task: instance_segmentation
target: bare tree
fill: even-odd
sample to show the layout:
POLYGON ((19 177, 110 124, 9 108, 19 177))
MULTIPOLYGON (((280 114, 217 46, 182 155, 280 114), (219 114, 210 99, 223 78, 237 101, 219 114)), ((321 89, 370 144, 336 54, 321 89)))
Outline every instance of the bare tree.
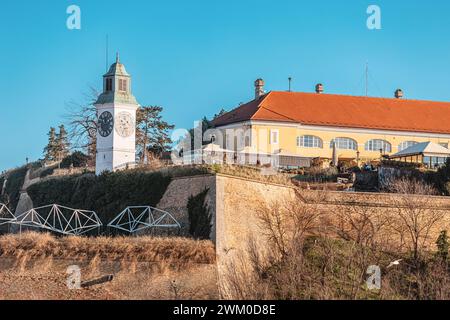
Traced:
POLYGON ((247 248, 226 253, 225 276, 221 284, 223 288, 222 293, 225 298, 238 299, 430 299, 447 299, 450 295, 450 275, 447 263, 434 257, 425 243, 433 243, 431 236, 441 224, 444 212, 436 209, 432 195, 434 191, 431 187, 416 181, 405 180, 394 183, 397 194, 384 199, 397 207, 393 211, 382 206, 370 206, 370 196, 358 203, 344 202, 334 205, 321 193, 298 194, 294 197, 260 204, 256 213, 259 228, 248 241, 247 248), (379 290, 369 290, 366 286, 368 266, 380 266, 384 280, 379 290), (412 256, 403 250, 396 250, 399 234, 402 240, 409 246, 412 256), (390 267, 393 260, 398 260, 402 263, 390 267))
POLYGON ((370 205, 370 200, 367 198, 358 203, 346 204, 347 203, 336 205, 335 217, 332 221, 335 231, 339 237, 347 241, 352 241, 359 245, 374 248, 384 248, 389 236, 387 231, 392 222, 392 217, 386 209, 370 205))
POLYGON ((85 148, 90 156, 95 156, 97 125, 97 112, 94 104, 98 96, 98 92, 95 88, 91 87, 89 93, 85 94, 85 103, 70 102, 67 106, 67 112, 66 117, 69 129, 69 138, 71 141, 74 148, 85 148))
POLYGON ((430 197, 438 192, 431 186, 415 179, 401 178, 390 183, 390 190, 395 193, 394 200, 397 205, 395 212, 396 222, 393 227, 400 235, 404 235, 409 238, 410 248, 414 259, 418 260, 427 243, 433 240, 430 236, 431 231, 435 228, 443 221, 444 215, 443 211, 435 208, 434 198, 430 197))

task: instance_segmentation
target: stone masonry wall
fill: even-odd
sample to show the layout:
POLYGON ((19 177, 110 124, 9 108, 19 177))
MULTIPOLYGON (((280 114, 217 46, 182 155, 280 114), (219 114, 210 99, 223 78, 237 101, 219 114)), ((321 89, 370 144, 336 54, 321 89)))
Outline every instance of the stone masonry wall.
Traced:
MULTIPOLYGON (((186 205, 190 196, 199 194, 206 188, 210 189, 206 200, 213 213, 213 230, 211 238, 216 243, 216 248, 219 276, 224 275, 226 263, 247 250, 249 237, 254 238, 263 252, 267 247, 267 242, 256 213, 258 208, 262 205, 286 199, 296 199, 296 188, 281 185, 271 184, 235 177, 218 174, 214 176, 204 176, 175 179, 170 185, 158 207, 173 213, 182 224, 184 234, 187 235, 188 225, 186 205)), ((307 203, 314 203, 320 193, 319 210, 323 210, 331 219, 340 220, 339 212, 348 208, 366 208, 368 214, 376 216, 383 213, 393 217, 405 204, 405 198, 399 195, 376 193, 354 193, 301 190, 300 195, 301 201, 307 203)), ((450 197, 428 197, 414 196, 415 201, 419 201, 423 198, 430 209, 442 213, 444 218, 429 235, 428 248, 435 250, 435 242, 440 231, 445 230, 450 231, 450 197)), ((389 234, 388 236, 399 242, 406 241, 407 235, 394 238, 389 234)))
MULTIPOLYGON (((295 189, 291 187, 264 183, 233 177, 217 175, 216 185, 217 199, 216 218, 216 228, 217 232, 216 243, 216 250, 218 257, 219 268, 229 260, 236 256, 239 252, 244 253, 248 246, 248 238, 252 237, 257 240, 258 246, 263 251, 267 246, 263 230, 261 230, 258 218, 256 213, 261 204, 269 204, 274 201, 283 201, 283 199, 295 199, 295 189)), ((399 195, 376 193, 354 193, 301 190, 300 194, 303 202, 309 203, 317 200, 319 194, 321 194, 318 209, 323 210, 330 219, 339 219, 339 210, 344 210, 350 206, 360 208, 370 215, 376 216, 381 213, 393 217, 406 203, 407 199, 399 195)), ((429 209, 438 212, 444 216, 443 221, 437 225, 435 229, 431 230, 429 235, 427 245, 429 249, 435 250, 435 243, 440 231, 445 230, 450 231, 450 197, 430 197, 414 196, 415 201, 420 202, 422 198, 429 209)), ((406 241, 408 235, 395 237, 390 234, 388 236, 397 243, 406 241)), ((380 237, 387 236, 381 233, 380 237)))
MULTIPOLYGON (((210 189, 205 200, 210 209, 213 214, 213 220, 215 219, 216 195, 216 178, 212 175, 203 175, 205 176, 200 176, 177 178, 170 183, 163 197, 157 206, 158 209, 164 210, 172 214, 182 226, 181 235, 185 236, 189 236, 189 226, 187 206, 189 197, 198 195, 206 189, 210 189)), ((215 229, 213 225, 211 238, 215 239, 215 229)))

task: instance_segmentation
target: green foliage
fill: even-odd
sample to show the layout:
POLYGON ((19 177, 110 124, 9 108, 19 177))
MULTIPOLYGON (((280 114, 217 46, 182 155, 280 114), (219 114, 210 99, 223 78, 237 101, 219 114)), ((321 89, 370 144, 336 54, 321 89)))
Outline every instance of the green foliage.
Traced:
MULTIPOLYGON (((14 212, 20 197, 20 191, 23 185, 27 171, 28 171, 28 167, 25 166, 12 171, 6 177, 7 181, 4 195, 1 200, 14 212)), ((3 186, 3 181, 2 184, 3 186)))
POLYGON ((312 166, 314 167, 307 168, 305 171, 304 175, 299 175, 295 176, 295 179, 300 181, 307 182, 314 182, 318 183, 329 182, 333 182, 337 181, 338 173, 339 173, 337 168, 333 167, 326 168, 316 167, 312 166))
POLYGON ((434 184, 442 194, 450 195, 450 158, 449 158, 446 163, 445 165, 440 168, 439 168, 437 172, 433 174, 433 176, 431 180, 433 180, 434 184))
POLYGON ((90 174, 52 179, 33 185, 28 188, 28 193, 36 207, 51 204, 57 204, 79 209, 92 210, 96 212, 104 223, 108 222, 116 215, 127 207, 136 205, 143 206, 156 206, 165 192, 171 180, 171 177, 157 172, 149 173, 135 170, 137 171, 127 171, 112 173, 105 173, 101 176, 97 176, 90 174))
POLYGON ((47 161, 55 161, 57 157, 57 152, 56 135, 56 131, 54 127, 51 127, 49 132, 48 135, 48 142, 45 148, 44 149, 44 159, 47 161))
POLYGON ((64 125, 60 125, 59 128, 59 132, 56 136, 56 157, 58 161, 59 161, 66 157, 69 153, 70 144, 68 140, 67 132, 64 125))
POLYGON ((70 146, 67 135, 67 131, 65 129, 64 124, 59 127, 59 131, 57 134, 54 127, 51 127, 48 136, 48 143, 44 150, 44 157, 46 161, 59 161, 68 155, 70 146))
POLYGON ((189 166, 176 166, 160 169, 160 171, 165 173, 170 176, 174 178, 181 177, 195 176, 202 175, 210 174, 212 173, 208 166, 202 165, 193 165, 189 166))
POLYGON ((62 160, 61 164, 61 168, 69 168, 72 166, 75 168, 86 167, 87 164, 90 159, 90 157, 79 151, 77 151, 67 156, 62 160))
POLYGON ((189 198, 187 207, 188 211, 188 216, 190 225, 189 230, 190 234, 196 239, 208 239, 210 238, 212 223, 211 225, 212 216, 210 210, 208 206, 205 202, 205 199, 210 189, 206 189, 196 196, 192 196, 189 198))
POLYGON ((437 253, 437 257, 443 260, 443 261, 447 261, 449 249, 450 247, 449 239, 446 230, 443 231, 442 230, 436 242, 437 247, 438 249, 437 253))
POLYGON ((162 116, 163 108, 159 106, 142 106, 137 110, 136 121, 136 142, 140 156, 141 163, 148 157, 148 151, 156 155, 160 156, 162 152, 169 150, 172 142, 169 133, 169 131, 174 129, 174 125, 172 125, 163 120, 162 116))
POLYGON ((49 167, 44 169, 39 172, 39 178, 41 178, 41 179, 53 174, 54 173, 54 169, 56 168, 53 167, 49 167))
POLYGON ((2 203, 6 202, 4 200, 6 199, 3 199, 2 192, 5 179, 5 177, 3 176, 1 177, 0 178, 0 202, 4 202, 2 203))
POLYGON ((381 164, 384 166, 397 168, 414 169, 422 169, 426 166, 424 164, 420 163, 412 163, 399 161, 393 160, 387 160, 385 159, 381 161, 381 164))

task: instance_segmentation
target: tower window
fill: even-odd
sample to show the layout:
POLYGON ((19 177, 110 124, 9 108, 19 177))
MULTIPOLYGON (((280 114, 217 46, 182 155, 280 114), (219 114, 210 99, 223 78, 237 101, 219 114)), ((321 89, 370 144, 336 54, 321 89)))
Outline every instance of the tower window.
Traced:
POLYGON ((123 79, 119 79, 119 91, 127 91, 127 80, 123 79))
POLYGON ((106 91, 108 92, 112 91, 112 80, 113 79, 109 78, 107 79, 106 80, 106 91))

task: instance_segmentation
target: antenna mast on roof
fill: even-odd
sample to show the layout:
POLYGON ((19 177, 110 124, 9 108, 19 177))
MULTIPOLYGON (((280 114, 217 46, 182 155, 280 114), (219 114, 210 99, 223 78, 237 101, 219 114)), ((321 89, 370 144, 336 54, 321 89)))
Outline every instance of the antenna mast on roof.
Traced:
POLYGON ((109 58, 108 54, 109 48, 109 37, 107 33, 106 38, 106 72, 108 72, 108 62, 109 58))
POLYGON ((288 92, 291 92, 291 87, 292 77, 288 77, 289 86, 288 87, 288 92))
POLYGON ((365 95, 367 98, 368 94, 368 81, 369 69, 369 65, 367 61, 365 71, 365 95))

